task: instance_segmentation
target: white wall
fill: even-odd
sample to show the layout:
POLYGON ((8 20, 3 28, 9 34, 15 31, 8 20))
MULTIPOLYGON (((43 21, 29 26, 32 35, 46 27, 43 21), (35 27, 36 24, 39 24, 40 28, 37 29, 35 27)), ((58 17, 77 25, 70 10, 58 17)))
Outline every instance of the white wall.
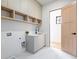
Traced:
POLYGON ((25 41, 25 33, 22 31, 4 31, 6 32, 2 32, 1 35, 1 59, 8 59, 8 58, 13 56, 17 56, 24 52, 24 48, 22 48, 21 43, 21 42, 25 41), (7 38, 6 34, 8 33, 12 33, 12 36, 8 36, 7 38), (20 38, 22 39, 19 39, 20 38))
POLYGON ((74 0, 59 0, 53 3, 51 2, 50 4, 43 6, 42 11, 42 21, 43 23, 41 27, 41 31, 45 33, 46 33, 46 45, 49 46, 49 34, 50 36, 49 32, 49 28, 50 26, 49 25, 50 21, 49 23, 50 20, 49 11, 56 9, 61 8, 72 1, 74 0))
MULTIPOLYGON (((22 43, 25 39, 25 31, 30 31, 30 33, 34 33, 35 29, 35 25, 31 24, 24 23, 22 22, 10 21, 5 19, 1 19, 1 52, 2 56, 1 54, 1 59, 5 59, 11 56, 15 56, 23 52, 24 50, 21 46, 21 41, 22 43), (12 36, 7 37, 6 34, 11 32, 12 34, 12 36), (22 37, 21 38, 21 39, 18 38, 22 37)), ((7 7, 11 8, 15 10, 20 11, 27 14, 28 15, 33 16, 37 18, 41 19, 41 7, 38 3, 33 0, 2 0, 2 3, 1 4, 7 7)))

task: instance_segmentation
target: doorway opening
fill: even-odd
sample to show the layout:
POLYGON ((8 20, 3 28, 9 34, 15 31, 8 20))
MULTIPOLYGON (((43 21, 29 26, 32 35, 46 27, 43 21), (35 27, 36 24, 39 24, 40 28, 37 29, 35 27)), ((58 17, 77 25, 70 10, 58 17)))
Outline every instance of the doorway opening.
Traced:
POLYGON ((50 12, 50 47, 54 48, 61 49, 61 19, 62 21, 61 16, 61 9, 57 9, 50 12))

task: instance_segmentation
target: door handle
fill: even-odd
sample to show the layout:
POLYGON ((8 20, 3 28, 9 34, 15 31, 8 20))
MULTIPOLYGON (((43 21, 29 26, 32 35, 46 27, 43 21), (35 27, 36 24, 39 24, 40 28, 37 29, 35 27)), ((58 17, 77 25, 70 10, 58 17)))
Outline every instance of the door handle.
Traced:
POLYGON ((72 33, 72 35, 76 35, 78 33, 73 32, 75 33, 72 33))

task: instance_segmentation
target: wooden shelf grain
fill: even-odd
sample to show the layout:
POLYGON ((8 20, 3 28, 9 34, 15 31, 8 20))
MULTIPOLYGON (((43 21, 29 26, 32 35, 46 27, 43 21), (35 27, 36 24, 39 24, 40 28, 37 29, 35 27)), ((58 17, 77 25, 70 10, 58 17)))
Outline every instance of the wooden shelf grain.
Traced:
POLYGON ((42 20, 36 18, 25 14, 14 10, 3 6, 1 6, 1 18, 4 19, 14 21, 23 22, 31 24, 37 25, 41 24, 42 20), (8 12, 8 17, 7 15, 8 12), (3 13, 3 14, 2 15, 2 13, 3 13))

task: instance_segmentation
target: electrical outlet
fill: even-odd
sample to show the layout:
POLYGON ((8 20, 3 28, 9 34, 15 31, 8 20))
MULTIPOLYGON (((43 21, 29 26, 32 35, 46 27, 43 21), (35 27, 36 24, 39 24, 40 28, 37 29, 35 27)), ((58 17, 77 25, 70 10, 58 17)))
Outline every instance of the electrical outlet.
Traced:
POLYGON ((12 36, 12 33, 7 33, 6 36, 12 36))

